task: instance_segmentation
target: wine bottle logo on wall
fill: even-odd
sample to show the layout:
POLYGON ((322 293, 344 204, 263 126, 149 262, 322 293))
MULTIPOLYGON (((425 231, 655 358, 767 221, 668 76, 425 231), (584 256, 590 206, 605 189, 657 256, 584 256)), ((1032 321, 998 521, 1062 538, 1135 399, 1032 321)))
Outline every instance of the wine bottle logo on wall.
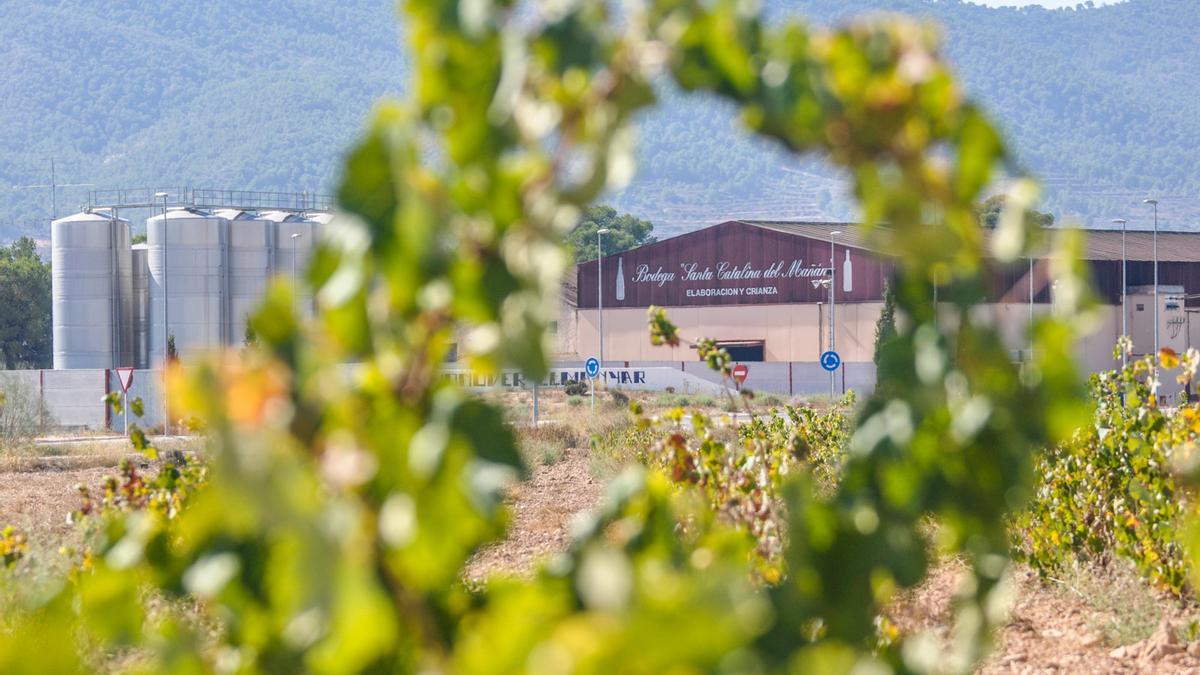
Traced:
POLYGON ((616 300, 621 301, 625 300, 625 282, 623 270, 623 258, 619 258, 616 280, 615 295, 616 300))
POLYGON ((851 293, 853 289, 853 269, 850 251, 848 248, 845 253, 845 259, 843 264, 842 277, 842 289, 844 293, 851 293))

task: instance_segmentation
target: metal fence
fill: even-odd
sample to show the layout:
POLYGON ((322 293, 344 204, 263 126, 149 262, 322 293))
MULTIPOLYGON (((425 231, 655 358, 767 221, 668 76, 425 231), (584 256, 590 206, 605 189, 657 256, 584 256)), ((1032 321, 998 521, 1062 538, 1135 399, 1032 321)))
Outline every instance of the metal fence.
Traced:
POLYGON ((334 196, 312 192, 283 192, 206 188, 176 187, 141 187, 89 191, 89 208, 94 209, 127 209, 173 207, 190 207, 204 209, 232 209, 254 211, 270 210, 303 213, 318 211, 330 211, 336 202, 334 196))

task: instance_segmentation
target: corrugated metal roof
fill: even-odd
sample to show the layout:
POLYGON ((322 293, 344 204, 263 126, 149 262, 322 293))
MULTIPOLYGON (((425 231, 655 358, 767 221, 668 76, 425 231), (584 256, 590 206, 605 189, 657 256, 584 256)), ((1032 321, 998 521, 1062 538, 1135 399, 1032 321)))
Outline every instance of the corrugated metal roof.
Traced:
POLYGON ((577 266, 572 265, 566 273, 561 288, 561 301, 572 307, 577 306, 577 266))
POLYGON ((866 245, 859 233, 859 225, 852 223, 795 221, 765 221, 741 220, 740 222, 761 228, 823 241, 828 241, 832 238, 835 244, 881 253, 872 247, 866 245), (833 232, 841 232, 833 236, 833 232))
MULTIPOLYGON (((831 239, 831 232, 840 231, 839 235, 833 235, 834 243, 886 254, 866 245, 860 235, 858 226, 850 223, 828 223, 797 221, 762 221, 745 220, 737 221, 753 226, 824 241, 831 239)), ((1158 235, 1158 259, 1162 262, 1200 262, 1200 233, 1186 232, 1166 232, 1160 231, 1158 235)), ((1122 232, 1118 230, 1090 230, 1084 230, 1086 237, 1085 247, 1087 260, 1122 260, 1122 232)), ((1131 261, 1153 261, 1153 232, 1141 230, 1129 230, 1126 235, 1126 258, 1131 261)))

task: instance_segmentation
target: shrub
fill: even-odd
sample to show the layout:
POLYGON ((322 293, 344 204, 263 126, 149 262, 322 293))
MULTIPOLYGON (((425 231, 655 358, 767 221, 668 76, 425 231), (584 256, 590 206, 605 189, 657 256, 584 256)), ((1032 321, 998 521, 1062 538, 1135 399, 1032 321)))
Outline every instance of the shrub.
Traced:
POLYGON ((590 390, 589 384, 584 380, 581 379, 577 380, 572 380, 566 383, 564 390, 568 396, 585 396, 589 394, 590 390))
POLYGON ((1034 470, 1037 477, 1034 496, 1027 508, 1015 517, 1013 533, 1017 555, 1045 577, 1074 562, 1113 555, 1128 559, 1154 585, 1176 594, 1184 593, 1187 582, 1187 566, 1180 534, 1191 500, 1172 471, 1200 438, 1200 407, 1190 405, 1171 415, 1154 404, 1153 383, 1161 373, 1148 358, 1131 363, 1126 369, 1093 375, 1088 386, 1095 405, 1092 424, 1080 427, 1070 439, 1039 454, 1034 470))
POLYGON ((50 414, 43 404, 36 390, 16 373, 0 373, 0 448, 17 448, 29 445, 37 435, 53 424, 50 414))
POLYGON ((628 408, 630 400, 628 395, 616 389, 612 389, 609 393, 612 401, 617 407, 628 408))
POLYGON ((567 399, 567 405, 571 407, 577 407, 581 406, 583 402, 583 397, 575 395, 570 395, 567 399))

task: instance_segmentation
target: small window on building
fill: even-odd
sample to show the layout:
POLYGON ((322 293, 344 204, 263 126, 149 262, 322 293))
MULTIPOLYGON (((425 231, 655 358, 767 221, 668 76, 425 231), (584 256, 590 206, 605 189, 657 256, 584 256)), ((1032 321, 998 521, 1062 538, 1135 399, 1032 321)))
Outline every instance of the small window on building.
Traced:
POLYGON ((1137 303, 1136 306, 1136 311, 1140 311, 1138 312, 1144 311, 1145 307, 1143 303, 1137 303))
POLYGON ((717 341, 717 346, 726 350, 729 354, 732 360, 736 362, 760 362, 765 361, 765 342, 760 340, 740 340, 738 341, 717 341))

